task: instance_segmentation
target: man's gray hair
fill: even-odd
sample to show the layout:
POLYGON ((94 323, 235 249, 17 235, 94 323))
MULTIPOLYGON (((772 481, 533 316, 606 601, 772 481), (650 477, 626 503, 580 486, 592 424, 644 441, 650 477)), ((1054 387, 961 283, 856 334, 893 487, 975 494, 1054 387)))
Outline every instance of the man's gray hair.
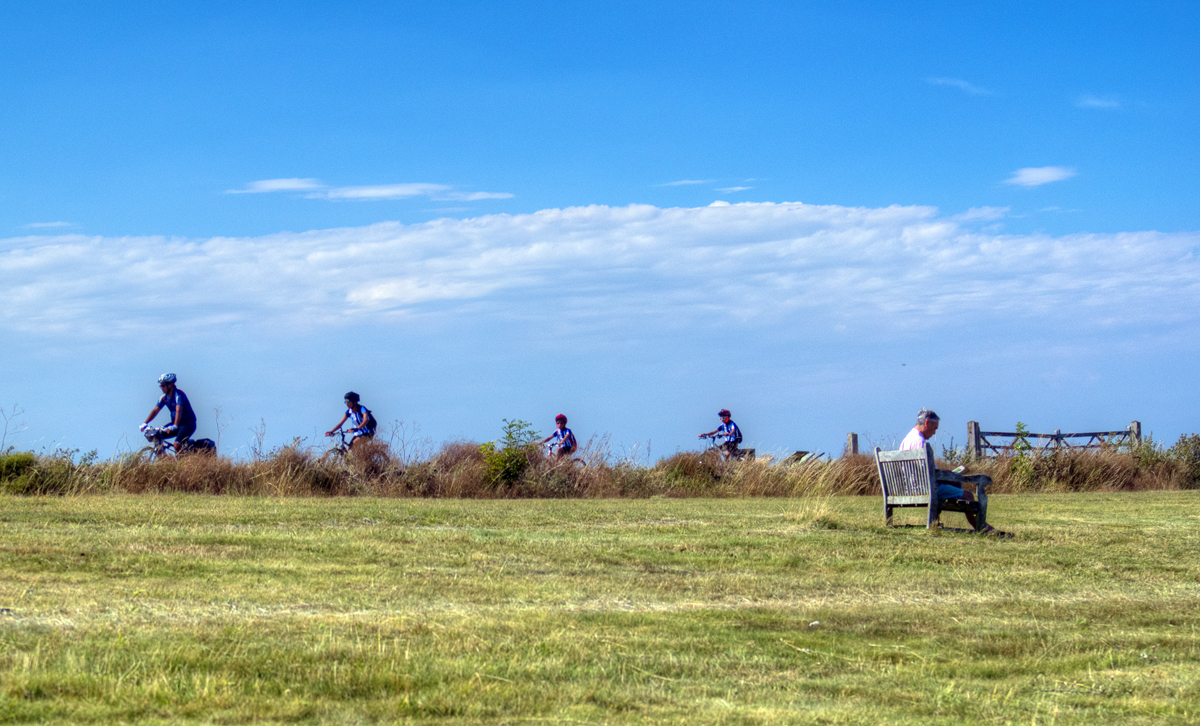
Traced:
POLYGON ((922 408, 917 417, 917 425, 924 425, 928 420, 940 421, 940 418, 934 411, 922 408))

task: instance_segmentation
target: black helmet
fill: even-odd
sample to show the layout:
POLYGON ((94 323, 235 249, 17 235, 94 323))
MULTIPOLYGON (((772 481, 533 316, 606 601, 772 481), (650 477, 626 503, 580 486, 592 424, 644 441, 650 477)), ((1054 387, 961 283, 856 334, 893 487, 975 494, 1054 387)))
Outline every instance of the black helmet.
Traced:
POLYGON ((727 409, 723 409, 718 412, 718 416, 721 417, 731 417, 731 412, 727 409))
POLYGON ((360 400, 360 396, 356 392, 350 391, 344 395, 345 400, 349 401, 353 403, 358 403, 360 400))

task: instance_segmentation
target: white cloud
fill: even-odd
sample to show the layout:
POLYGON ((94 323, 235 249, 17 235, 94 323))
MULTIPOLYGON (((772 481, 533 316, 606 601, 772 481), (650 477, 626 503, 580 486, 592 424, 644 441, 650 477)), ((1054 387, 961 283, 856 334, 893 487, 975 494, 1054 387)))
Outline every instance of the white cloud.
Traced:
POLYGON ((688 179, 686 180, 680 180, 657 185, 658 186, 676 186, 697 185, 711 183, 716 180, 709 179, 701 180, 692 180, 688 179))
POLYGON ((449 192, 433 198, 437 200, 456 201, 474 201, 494 199, 509 199, 514 197, 512 193, 498 192, 473 192, 469 193, 459 192, 449 192))
POLYGON ((305 191, 323 188, 324 186, 314 179, 308 178, 280 178, 255 181, 247 184, 245 188, 227 190, 226 193, 234 194, 251 193, 264 193, 290 191, 305 191))
POLYGON ((1108 110, 1118 110, 1124 107, 1122 102, 1114 96, 1099 97, 1091 95, 1085 95, 1078 98, 1076 102, 1077 107, 1082 108, 1108 110))
POLYGON ((720 188, 716 190, 727 194, 739 192, 754 189, 750 186, 734 186, 732 187, 720 188))
POLYGON ((985 206, 983 207, 974 207, 969 209, 965 212, 955 215, 952 219, 963 222, 980 221, 993 221, 1005 217, 1010 210, 1010 207, 995 207, 985 206))
POLYGON ((953 87, 972 95, 991 95, 992 92, 961 79, 940 77, 938 78, 927 78, 925 82, 934 85, 953 87))
POLYGON ((312 178, 264 179, 249 183, 244 189, 229 190, 225 193, 307 192, 306 197, 333 200, 393 200, 424 196, 439 201, 472 201, 513 198, 514 194, 503 192, 459 192, 449 185, 428 183, 402 183, 394 184, 330 187, 312 178))
MULTIPOLYGON (((108 238, 78 235, 14 238, 0 243, 0 286, 7 291, 0 328, 38 337, 127 339, 163 329, 220 333, 235 324, 271 335, 356 322, 394 327, 430 314, 474 321, 535 315, 553 298, 562 320, 601 320, 613 327, 649 319, 672 322, 725 320, 745 326, 802 323, 813 330, 847 327, 864 332, 917 328, 1040 323, 1044 326, 1137 326, 1142 329, 1200 322, 1200 235, 1156 233, 1004 236, 969 230, 930 207, 857 208, 783 203, 722 203, 696 208, 590 206, 405 225, 398 223, 242 238, 180 239, 157 237, 108 238)), ((976 211, 976 220, 998 213, 976 211)))
POLYGON ((338 187, 314 194, 311 196, 332 199, 399 199, 417 196, 432 196, 451 190, 450 186, 439 184, 413 183, 382 185, 338 187))
POLYGON ((1009 179, 1005 180, 1005 183, 1027 187, 1033 187, 1067 179, 1076 175, 1074 168, 1055 166, 1048 167, 1022 168, 1015 171, 1009 179))
POLYGON ((73 226, 73 223, 62 221, 31 223, 24 225, 24 228, 29 229, 62 228, 73 226))

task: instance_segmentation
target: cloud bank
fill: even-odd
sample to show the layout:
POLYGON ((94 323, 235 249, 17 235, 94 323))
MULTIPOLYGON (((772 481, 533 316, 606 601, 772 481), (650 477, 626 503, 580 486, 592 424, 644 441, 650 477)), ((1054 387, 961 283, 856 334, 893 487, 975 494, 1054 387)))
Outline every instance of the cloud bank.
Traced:
POLYGON ((946 218, 930 207, 857 208, 786 203, 722 203, 696 208, 588 206, 406 225, 390 221, 369 226, 239 238, 185 239, 154 237, 31 236, 0 241, 0 283, 7 292, 0 328, 42 338, 126 338, 171 329, 218 334, 236 325, 271 335, 356 324, 402 327, 420 319, 532 319, 552 305, 565 324, 617 330, 627 321, 652 319, 676 327, 699 321, 775 329, 890 331, 993 324, 1070 331, 1195 327, 1200 309, 1199 234, 1146 233, 1009 236, 985 233, 970 224, 997 220, 1005 210, 985 207, 946 218))

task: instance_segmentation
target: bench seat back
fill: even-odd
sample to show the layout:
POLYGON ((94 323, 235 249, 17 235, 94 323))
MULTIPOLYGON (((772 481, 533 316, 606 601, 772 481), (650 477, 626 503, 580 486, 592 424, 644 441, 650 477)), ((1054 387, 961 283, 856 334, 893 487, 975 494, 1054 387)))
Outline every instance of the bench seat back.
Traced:
POLYGON ((887 526, 893 525, 892 515, 894 507, 927 507, 929 511, 927 526, 932 526, 938 519, 938 507, 936 478, 937 474, 932 448, 927 442, 923 449, 896 451, 884 451, 875 447, 875 457, 880 478, 887 526))

